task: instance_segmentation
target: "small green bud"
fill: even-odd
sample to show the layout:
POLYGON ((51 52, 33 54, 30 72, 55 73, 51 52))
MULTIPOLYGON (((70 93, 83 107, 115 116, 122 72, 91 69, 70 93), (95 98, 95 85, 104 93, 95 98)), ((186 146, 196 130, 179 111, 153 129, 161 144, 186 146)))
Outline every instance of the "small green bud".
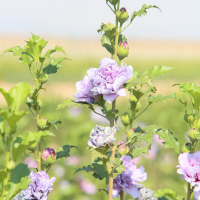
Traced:
POLYGON ((184 116, 184 120, 188 123, 192 124, 194 121, 194 116, 191 112, 190 114, 186 113, 184 116))
POLYGON ((124 126, 128 126, 130 124, 131 120, 129 114, 126 112, 122 115, 121 120, 124 126))
POLYGON ((138 111, 141 107, 141 103, 139 102, 137 102, 135 110, 138 111))
POLYGON ((8 172, 13 172, 11 171, 15 168, 15 164, 13 160, 9 161, 6 167, 7 167, 8 172))
POLYGON ((39 75, 38 79, 41 85, 42 84, 43 84, 47 82, 48 78, 48 74, 44 73, 43 73, 39 75))
POLYGON ((44 118, 43 118, 39 120, 37 124, 39 129, 42 130, 46 130, 47 126, 48 128, 47 124, 47 120, 44 118))
POLYGON ((120 42, 120 43, 117 49, 117 55, 119 59, 119 60, 123 60, 124 58, 128 56, 129 52, 129 48, 128 43, 124 42, 120 42))
POLYGON ((183 145, 182 150, 183 154, 185 152, 191 152, 191 147, 192 147, 191 143, 187 143, 183 145))
POLYGON ((119 22, 122 24, 128 19, 129 15, 126 9, 127 8, 122 7, 121 9, 116 12, 116 16, 119 22))
POLYGON ((134 96, 136 95, 131 94, 129 100, 131 103, 135 103, 139 100, 134 96))
POLYGON ((116 5, 118 2, 118 0, 108 0, 112 5, 116 5))
POLYGON ((194 128, 189 132, 189 136, 190 140, 194 142, 197 141, 197 140, 200 136, 200 134, 198 130, 194 128))
POLYGON ((110 22, 108 23, 105 25, 104 24, 104 29, 105 33, 110 39, 114 37, 116 32, 115 26, 110 22))
POLYGON ((39 98, 39 103, 38 103, 35 101, 33 101, 31 105, 34 110, 37 110, 37 103, 39 106, 39 111, 42 107, 42 102, 39 98))

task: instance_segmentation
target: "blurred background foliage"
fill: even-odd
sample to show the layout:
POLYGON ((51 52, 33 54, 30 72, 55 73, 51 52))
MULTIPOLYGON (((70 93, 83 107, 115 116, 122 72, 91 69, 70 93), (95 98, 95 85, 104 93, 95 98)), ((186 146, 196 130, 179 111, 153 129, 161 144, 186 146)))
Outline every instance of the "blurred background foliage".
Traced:
MULTIPOLYGON (((40 115, 53 122, 57 117, 61 119, 62 123, 59 127, 59 130, 54 129, 50 130, 57 136, 44 141, 42 149, 46 147, 56 148, 64 144, 75 145, 79 148, 70 151, 71 157, 57 161, 50 170, 50 177, 54 176, 57 178, 52 191, 49 196, 49 200, 57 199, 62 200, 70 199, 71 200, 97 200, 106 199, 104 192, 97 190, 105 188, 105 183, 94 178, 91 173, 82 172, 74 173, 79 167, 90 164, 90 153, 85 149, 91 129, 97 124, 102 125, 109 125, 102 117, 98 116, 84 108, 67 108, 55 111, 56 105, 61 103, 67 98, 73 98, 72 95, 76 92, 75 83, 83 79, 88 69, 92 67, 98 67, 100 60, 104 57, 108 57, 107 51, 101 48, 100 42, 96 41, 70 41, 63 39, 52 39, 44 38, 49 40, 48 48, 58 45, 65 49, 68 56, 73 61, 65 61, 63 66, 56 75, 50 77, 48 83, 45 84, 47 90, 42 92, 41 98, 43 102, 43 107, 40 115)), ((155 85, 158 90, 157 94, 167 95, 175 92, 182 95, 178 90, 178 86, 172 87, 174 83, 194 82, 199 85, 200 63, 199 51, 197 48, 198 44, 194 42, 144 41, 130 41, 130 58, 123 60, 141 73, 155 65, 164 65, 177 68, 164 75, 155 80, 155 85)), ((137 166, 143 165, 148 175, 147 179, 144 183, 145 187, 154 190, 169 188, 173 189, 178 194, 185 195, 183 186, 184 182, 176 172, 178 163, 176 153, 170 149, 165 149, 156 136, 149 156, 143 155, 135 160, 137 166)), ((178 139, 181 147, 187 140, 186 134, 189 130, 189 128, 184 120, 184 110, 182 105, 176 100, 168 100, 166 104, 159 103, 151 105, 150 108, 135 121, 135 128, 139 125, 144 126, 153 124, 171 130, 178 139)), ((30 71, 23 65, 19 64, 17 58, 8 53, 0 59, 0 86, 7 90, 14 86, 16 82, 26 81, 32 86, 30 71)), ((29 112, 27 116, 23 117, 19 124, 18 134, 22 134, 27 132, 36 130, 36 118, 29 112)), ((6 49, 15 45, 23 46, 22 41, 27 38, 3 38, 0 49, 2 53, 6 49)), ((117 101, 117 107, 120 111, 120 115, 128 110, 128 97, 124 98, 119 97, 117 101)), ((126 139, 121 128, 117 133, 117 142, 126 139)), ((0 145, 0 160, 5 159, 3 149, 3 145, 0 145)), ((1 95, 0 100, 0 108, 5 108, 5 103, 1 95)), ((22 160, 31 165, 25 154, 22 160)), ((142 105, 145 106, 145 99, 142 99, 142 105)), ((22 109, 27 111, 28 107, 24 106, 22 109)), ((4 167, 1 163, 5 163, 0 161, 0 168, 4 167)), ((122 126, 120 119, 118 119, 119 125, 122 126)), ((125 199, 132 199, 127 195, 125 199)))

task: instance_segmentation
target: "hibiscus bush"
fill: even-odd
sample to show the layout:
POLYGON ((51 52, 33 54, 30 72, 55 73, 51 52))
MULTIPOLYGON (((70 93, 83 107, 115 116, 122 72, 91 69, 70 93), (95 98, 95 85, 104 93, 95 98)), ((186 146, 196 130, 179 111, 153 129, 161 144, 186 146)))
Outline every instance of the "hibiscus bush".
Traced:
MULTIPOLYGON (((163 144, 165 148, 174 150, 179 162, 177 173, 182 175, 181 177, 187 184, 187 199, 200 199, 200 153, 195 151, 200 135, 200 123, 199 110, 200 88, 193 83, 177 84, 180 90, 190 97, 191 103, 185 98, 176 94, 164 96, 157 94, 157 89, 152 80, 174 68, 163 66, 154 66, 141 74, 133 67, 123 61, 129 55, 129 47, 127 39, 123 33, 137 18, 147 14, 147 9, 154 8, 161 10, 157 6, 144 4, 139 11, 133 11, 130 17, 126 8, 120 8, 120 0, 106 0, 107 5, 116 18, 115 25, 110 22, 101 24, 99 31, 102 45, 109 53, 108 58, 103 58, 99 63, 99 68, 91 68, 87 70, 87 75, 80 81, 76 83, 77 92, 72 96, 76 99, 67 99, 55 107, 56 111, 68 107, 77 109, 81 107, 86 108, 103 119, 110 126, 101 126, 97 124, 87 131, 88 139, 80 142, 76 140, 73 144, 59 145, 55 151, 52 147, 45 147, 45 140, 50 136, 55 136, 50 130, 55 131, 62 122, 59 118, 52 121, 41 113, 43 105, 39 92, 44 89, 45 84, 48 80, 48 76, 56 73, 62 66, 62 62, 68 59, 63 48, 58 46, 43 53, 43 49, 47 45, 47 41, 33 34, 26 43, 24 49, 18 46, 5 50, 2 55, 8 52, 12 52, 14 56, 18 56, 21 64, 26 65, 35 83, 34 88, 23 81, 7 91, 0 87, 1 92, 7 104, 7 109, 0 109, 0 133, 6 157, 4 167, 0 172, 0 180, 1 184, 0 195, 3 200, 18 199, 37 199, 45 200, 51 192, 56 178, 48 175, 49 171, 56 165, 57 160, 68 158, 67 163, 77 163, 76 157, 69 157, 71 148, 79 147, 83 141, 91 157, 90 162, 73 173, 78 176, 83 171, 90 173, 95 179, 95 183, 100 182, 101 188, 97 187, 102 198, 110 200, 117 198, 124 200, 127 193, 129 199, 178 199, 183 198, 184 194, 178 194, 172 189, 167 188, 153 192, 151 188, 147 188, 142 184, 148 176, 143 166, 137 166, 137 159, 143 154, 151 154, 155 147, 154 143, 163 144), (190 130, 188 137, 190 142, 186 142, 180 151, 178 140, 170 130, 156 125, 143 126, 141 125, 135 126, 135 122, 151 107, 158 102, 164 103, 169 99, 180 102, 185 110, 184 120, 188 123, 190 130), (29 113, 19 109, 24 102, 35 120, 35 130, 18 134, 19 129, 18 124, 20 119, 29 113), (20 163, 20 158, 24 153, 35 166, 30 167, 24 163, 20 163), (118 106, 117 99, 128 95, 127 109, 123 106, 118 106), (63 53, 64 57, 58 58, 51 57, 54 52, 63 53), (122 136, 124 140, 117 143, 122 136)), ((92 194, 96 187, 79 176, 78 181, 79 187, 86 192, 92 194)), ((84 131, 80 125, 75 122, 74 126, 79 127, 79 131, 84 131)), ((61 169, 57 175, 62 176, 61 169)), ((67 187, 67 181, 62 184, 67 187)), ((73 114, 77 111, 73 110, 73 114)))

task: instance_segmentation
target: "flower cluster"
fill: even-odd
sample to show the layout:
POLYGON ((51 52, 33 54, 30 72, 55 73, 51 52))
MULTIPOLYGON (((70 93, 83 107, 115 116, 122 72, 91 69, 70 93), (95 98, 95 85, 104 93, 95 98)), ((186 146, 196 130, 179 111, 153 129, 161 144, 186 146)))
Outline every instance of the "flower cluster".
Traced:
POLYGON ((47 197, 49 193, 52 190, 53 182, 57 179, 54 177, 50 179, 49 178, 48 174, 45 173, 47 172, 42 171, 36 172, 38 173, 31 172, 30 177, 30 178, 33 183, 31 183, 29 184, 29 188, 21 191, 21 195, 26 199, 43 200, 47 200, 47 197))
POLYGON ((113 181, 113 197, 116 198, 119 196, 120 191, 123 191, 129 194, 134 198, 136 198, 140 196, 140 192, 136 185, 140 186, 142 185, 138 184, 138 183, 143 181, 147 179, 147 175, 144 171, 143 165, 139 167, 141 168, 137 168, 133 161, 131 157, 126 155, 126 156, 121 157, 120 161, 121 159, 123 162, 123 164, 126 168, 125 172, 123 172, 116 177, 113 181))
POLYGON ((98 68, 92 68, 87 71, 88 76, 86 76, 83 80, 76 83, 77 93, 73 95, 76 99, 76 102, 86 102, 90 104, 96 102, 97 100, 98 95, 103 95, 104 100, 105 100, 110 103, 114 101, 119 95, 122 96, 126 96, 126 93, 122 86, 125 83, 130 79, 132 78, 133 74, 133 70, 132 66, 128 66, 124 65, 124 63, 119 67, 116 62, 115 60, 108 58, 104 58, 100 63, 100 67, 98 68))
POLYGON ((194 189, 194 195, 195 199, 196 199, 200 200, 200 150, 199 152, 191 153, 186 153, 186 152, 179 155, 179 164, 181 165, 178 165, 179 169, 178 168, 177 173, 181 174, 182 175, 181 178, 188 182, 193 186, 197 185, 196 186, 194 189))
POLYGON ((95 148, 100 148, 106 145, 107 144, 112 145, 116 138, 115 137, 116 131, 118 130, 118 126, 110 127, 104 127, 96 125, 92 130, 90 134, 90 140, 88 141, 88 145, 95 148))

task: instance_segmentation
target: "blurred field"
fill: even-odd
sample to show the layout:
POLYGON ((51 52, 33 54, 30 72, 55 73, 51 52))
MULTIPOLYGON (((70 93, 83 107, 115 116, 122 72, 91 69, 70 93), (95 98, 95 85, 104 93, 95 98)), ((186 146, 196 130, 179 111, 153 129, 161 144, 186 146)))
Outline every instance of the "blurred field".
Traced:
MULTIPOLYGON (((72 95, 76 92, 75 83, 83 78, 89 68, 99 66, 99 61, 104 57, 110 56, 97 40, 85 41, 76 41, 64 39, 43 37, 49 41, 47 48, 52 48, 57 45, 62 46, 66 51, 67 55, 73 61, 65 61, 64 66, 60 69, 56 75, 50 75, 49 82, 45 85, 48 91, 43 91, 41 97, 44 105, 41 111, 41 115, 52 121, 59 117, 63 123, 58 130, 51 130, 56 134, 56 138, 51 138, 44 142, 43 148, 47 147, 55 147, 66 144, 77 145, 79 150, 74 149, 70 153, 77 162, 68 160, 61 161, 50 170, 52 176, 56 176, 57 180, 55 184, 54 190, 51 194, 49 199, 69 200, 90 200, 94 199, 99 200, 106 199, 104 192, 98 193, 97 189, 105 188, 105 185, 96 180, 88 173, 84 172, 80 172, 74 175, 73 174, 79 167, 89 164, 90 160, 90 153, 85 149, 89 136, 90 131, 96 124, 105 125, 106 123, 100 118, 91 114, 87 109, 80 109, 68 108, 55 112, 56 105, 62 102, 67 97, 72 98, 72 95), (88 185, 88 188, 93 188, 93 194, 84 189, 83 185, 88 185), (90 184, 94 184, 99 187, 95 189, 90 184), (82 182, 85 178, 88 182, 82 182)), ((175 41, 150 41, 129 41, 130 47, 130 53, 129 58, 124 61, 128 64, 132 66, 141 73, 155 65, 164 65, 177 68, 155 80, 155 84, 160 94, 165 95, 176 92, 180 95, 177 87, 171 87, 174 83, 194 82, 199 85, 200 81, 199 77, 200 71, 200 41, 195 42, 175 41)), ((144 186, 155 190, 166 187, 174 189, 178 193, 184 195, 182 184, 184 183, 178 174, 176 174, 177 156, 172 150, 165 150, 160 144, 155 141, 154 150, 154 154, 148 157, 142 156, 138 164, 142 164, 148 174, 148 179, 144 182, 144 186)), ((186 141, 185 134, 188 130, 187 124, 183 121, 184 111, 183 106, 174 100, 170 100, 165 104, 152 105, 135 123, 135 127, 139 124, 144 125, 148 125, 155 124, 164 128, 170 129, 179 140, 181 147, 186 141)), ((8 90, 16 83, 20 81, 26 81, 33 85, 29 71, 27 67, 18 63, 18 59, 9 53, 0 58, 0 86, 8 90)), ((19 37, 0 36, 0 54, 6 49, 17 45, 24 46, 25 42, 22 42, 30 36, 19 37)), ((34 131, 36 127, 35 117, 30 114, 21 119, 18 134, 22 134, 30 130, 34 131)), ((120 114, 128 110, 127 98, 118 98, 117 107, 123 109, 120 114)), ((118 141, 125 138, 121 130, 117 135, 118 141)), ((2 146, 0 146, 0 151, 1 159, 4 159, 2 146)), ((3 99, 0 95, 1 108, 5 106, 3 99)), ((144 98, 141 105, 145 106, 145 100, 144 98)), ((128 195, 125 200, 132 199, 128 195)), ((27 110, 26 105, 22 109, 27 110)))

